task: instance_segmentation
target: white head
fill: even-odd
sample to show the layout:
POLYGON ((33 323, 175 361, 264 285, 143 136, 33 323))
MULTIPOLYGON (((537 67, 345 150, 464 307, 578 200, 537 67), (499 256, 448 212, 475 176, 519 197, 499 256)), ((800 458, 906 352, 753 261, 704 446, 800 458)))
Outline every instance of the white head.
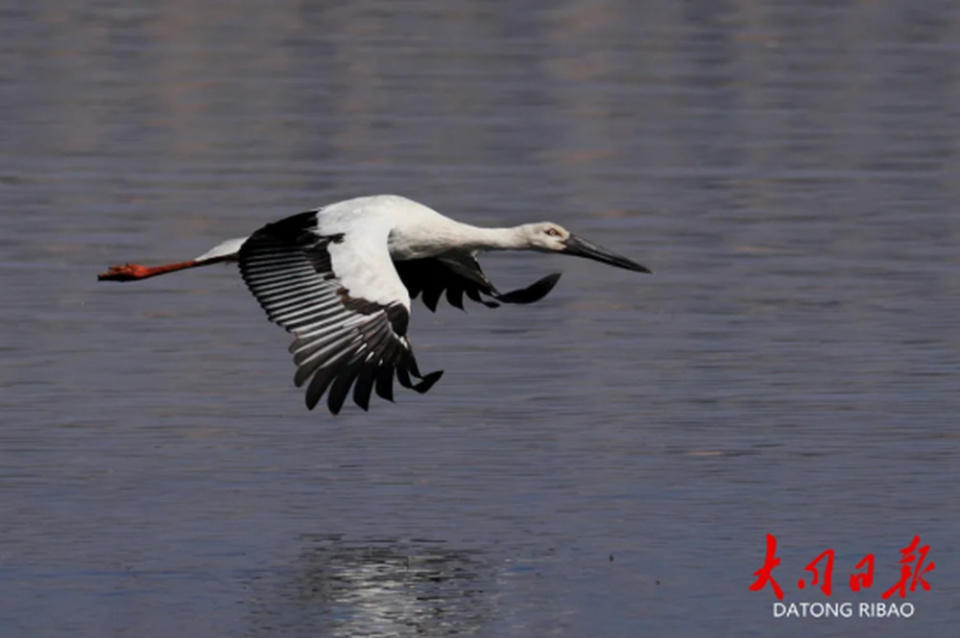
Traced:
POLYGON ((545 252, 555 252, 573 255, 592 259, 618 267, 641 272, 651 272, 649 269, 633 261, 614 252, 596 245, 571 233, 559 225, 551 222, 542 222, 520 226, 528 248, 545 252))
POLYGON ((529 248, 540 251, 549 252, 563 252, 566 248, 565 242, 571 235, 571 233, 559 225, 551 222, 541 222, 539 223, 526 224, 521 227, 529 248))

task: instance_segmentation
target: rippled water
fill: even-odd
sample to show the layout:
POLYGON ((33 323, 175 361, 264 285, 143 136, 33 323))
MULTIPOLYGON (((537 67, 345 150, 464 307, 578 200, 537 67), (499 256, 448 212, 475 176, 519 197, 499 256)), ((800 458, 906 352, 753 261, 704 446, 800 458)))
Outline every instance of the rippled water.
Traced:
POLYGON ((0 636, 330 636, 947 635, 960 613, 957 500, 960 343, 960 162, 955 134, 960 98, 960 13, 954 3, 658 2, 354 2, 332 9, 302 3, 4 3, 0 25, 0 353, 0 636), (504 290, 561 268, 565 275, 552 295, 534 306, 431 313, 415 305, 412 332, 422 368, 447 370, 433 391, 332 416, 307 412, 293 383, 285 332, 267 322, 232 267, 215 267, 129 285, 97 284, 95 274, 113 262, 182 260, 283 216, 346 197, 383 192, 404 193, 460 220, 495 226, 549 218, 656 269, 652 278, 570 258, 491 254, 484 267, 504 290), (937 568, 925 576, 932 590, 907 593, 917 610, 912 620, 773 619, 771 590, 749 592, 769 532, 779 539, 777 578, 790 601, 875 601, 897 579, 899 550, 919 534, 937 568), (836 549, 833 596, 796 589, 805 565, 826 548, 836 549), (865 553, 876 554, 876 585, 851 594, 847 577, 865 553))

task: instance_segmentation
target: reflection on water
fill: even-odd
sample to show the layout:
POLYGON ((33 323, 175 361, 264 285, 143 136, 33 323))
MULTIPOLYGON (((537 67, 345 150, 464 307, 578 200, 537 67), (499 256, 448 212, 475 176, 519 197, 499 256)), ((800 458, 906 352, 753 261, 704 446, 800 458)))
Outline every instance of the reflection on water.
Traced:
POLYGON ((495 571, 477 551, 454 549, 444 542, 421 539, 401 540, 378 539, 346 540, 339 535, 308 538, 306 547, 286 573, 290 580, 277 582, 274 575, 251 588, 260 595, 253 604, 251 636, 272 636, 279 630, 295 628, 304 635, 331 636, 444 636, 473 634, 492 620, 495 609, 493 590, 495 571))

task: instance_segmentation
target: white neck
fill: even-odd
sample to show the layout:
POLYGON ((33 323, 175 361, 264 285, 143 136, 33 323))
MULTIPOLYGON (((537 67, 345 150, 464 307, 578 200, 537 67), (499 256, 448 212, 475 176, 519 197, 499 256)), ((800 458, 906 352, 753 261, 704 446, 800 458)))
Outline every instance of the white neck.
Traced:
POLYGON ((529 241, 522 226, 503 228, 483 228, 466 225, 461 225, 461 234, 460 241, 465 241, 465 247, 471 250, 511 250, 529 248, 529 241))
POLYGON ((528 240, 522 226, 510 228, 482 228, 446 220, 448 223, 434 225, 433 227, 422 231, 418 228, 395 229, 389 236, 389 249, 393 258, 412 259, 434 257, 451 251, 464 252, 474 252, 490 250, 502 250, 521 249, 529 247, 528 240))

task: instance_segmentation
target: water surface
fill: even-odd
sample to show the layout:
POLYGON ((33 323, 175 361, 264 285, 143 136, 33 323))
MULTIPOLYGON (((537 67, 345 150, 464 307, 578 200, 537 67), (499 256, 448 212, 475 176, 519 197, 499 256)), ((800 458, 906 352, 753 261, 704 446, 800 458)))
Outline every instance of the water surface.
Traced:
POLYGON ((7 636, 345 636, 930 635, 950 633, 960 611, 956 505, 960 287, 958 191, 958 10, 952 3, 546 2, 520 4, 373 0, 331 9, 302 3, 67 3, 54 1, 4 6, 0 29, 0 287, 0 634, 7 636), (232 267, 210 268, 128 285, 97 284, 94 275, 112 262, 181 260, 289 214, 349 196, 401 193, 472 224, 504 225, 548 218, 655 269, 652 277, 558 256, 490 255, 484 268, 506 290, 560 268, 565 276, 548 299, 528 307, 414 310, 412 334, 422 368, 447 372, 432 392, 331 415, 304 410, 282 330, 267 322, 232 267), (828 601, 819 591, 796 589, 805 565, 826 548, 836 549, 833 601, 875 601, 897 578, 899 551, 917 533, 931 548, 930 590, 907 594, 917 613, 905 620, 775 620, 772 591, 750 592, 768 532, 780 540, 778 577, 789 601, 828 601), (876 584, 858 596, 846 584, 855 563, 868 551, 876 554, 876 584))

